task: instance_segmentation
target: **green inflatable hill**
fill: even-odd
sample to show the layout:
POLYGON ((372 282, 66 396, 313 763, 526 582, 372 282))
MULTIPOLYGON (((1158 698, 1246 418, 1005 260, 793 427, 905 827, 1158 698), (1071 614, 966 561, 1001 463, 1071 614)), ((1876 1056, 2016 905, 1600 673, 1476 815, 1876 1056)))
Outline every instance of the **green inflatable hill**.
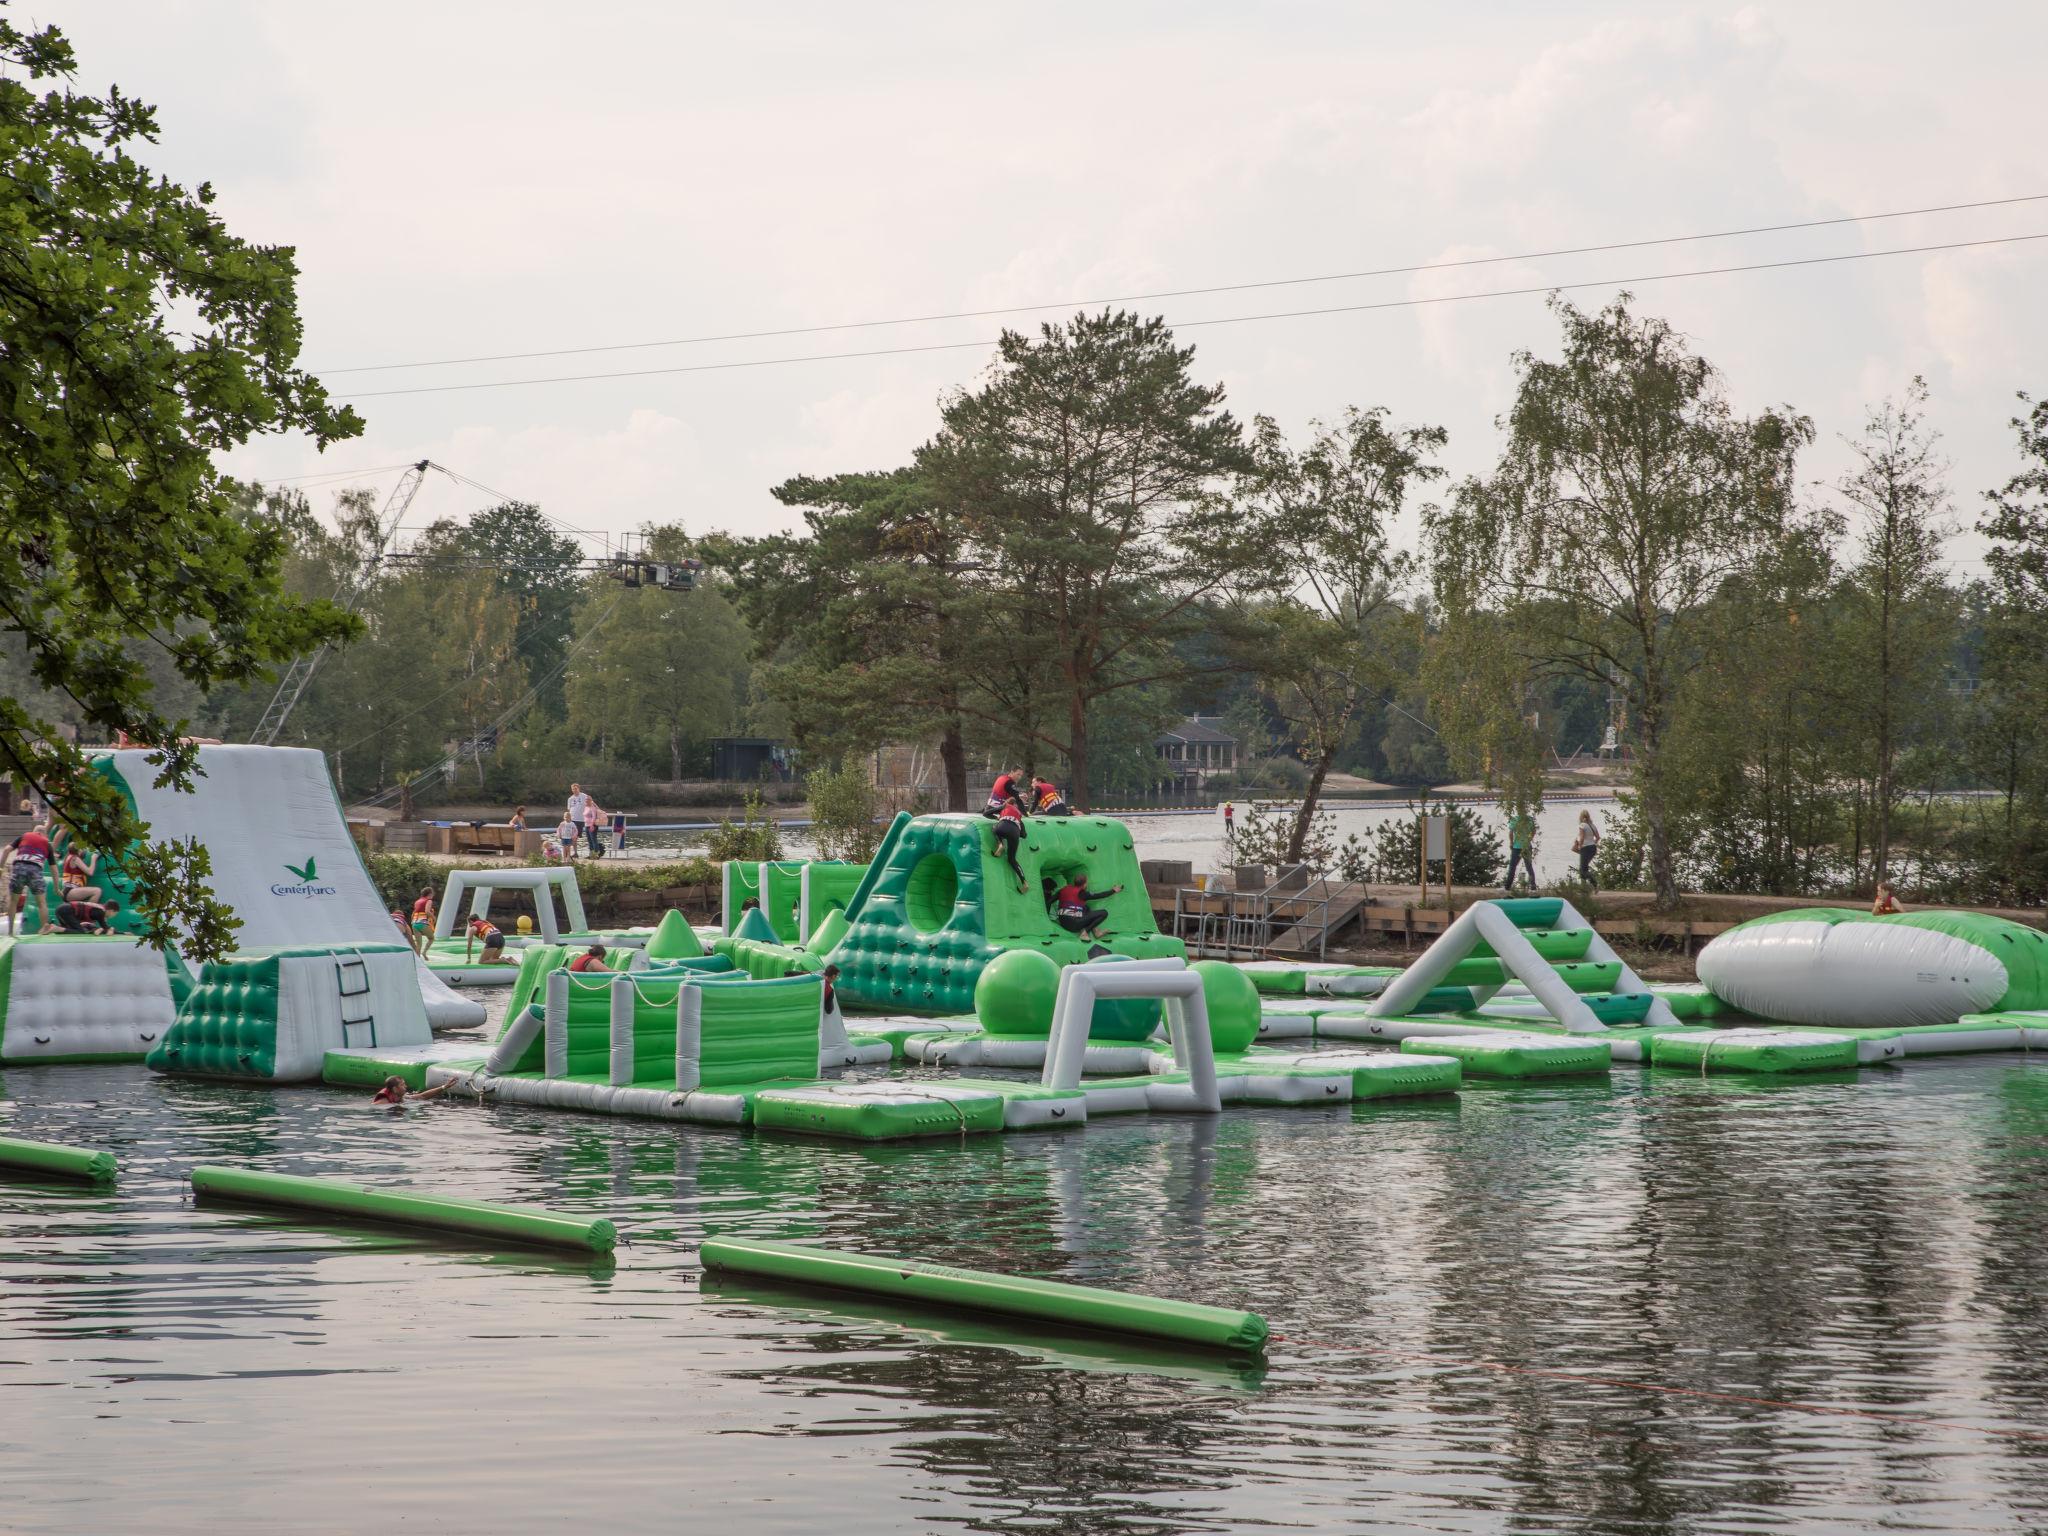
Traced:
POLYGON ((1050 877, 1058 886, 1077 879, 1096 892, 1120 884, 1126 889, 1095 904, 1109 914, 1103 944, 1113 952, 1140 959, 1185 955, 1183 944, 1158 932, 1127 827, 1113 819, 1089 816, 1030 820, 1019 856, 1029 889, 1020 894, 1015 877, 998 852, 988 818, 958 814, 899 818, 877 856, 845 936, 830 957, 841 969, 839 992, 849 1003, 872 1010, 942 1014, 970 1012, 981 971, 998 954, 1017 947, 1041 950, 1062 965, 1086 959, 1088 945, 1056 925, 1044 899, 1042 881, 1050 877))

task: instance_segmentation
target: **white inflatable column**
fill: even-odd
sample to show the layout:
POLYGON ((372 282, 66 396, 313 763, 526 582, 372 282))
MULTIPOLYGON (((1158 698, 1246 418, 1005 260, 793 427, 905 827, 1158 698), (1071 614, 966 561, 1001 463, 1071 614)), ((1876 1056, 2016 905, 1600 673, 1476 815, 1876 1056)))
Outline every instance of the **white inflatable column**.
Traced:
POLYGON ((568 1074, 567 1014, 570 980, 566 970, 557 970, 549 975, 544 1011, 545 1049, 545 1075, 552 1079, 566 1078, 568 1074))
POLYGON ((634 1015, 636 999, 636 985, 628 975, 615 975, 610 985, 609 1083, 613 1086, 630 1086, 635 1078, 634 1015))
POLYGON ((676 1042, 676 1086, 679 1091, 695 1090, 701 1084, 702 988, 685 982, 678 987, 676 1042))

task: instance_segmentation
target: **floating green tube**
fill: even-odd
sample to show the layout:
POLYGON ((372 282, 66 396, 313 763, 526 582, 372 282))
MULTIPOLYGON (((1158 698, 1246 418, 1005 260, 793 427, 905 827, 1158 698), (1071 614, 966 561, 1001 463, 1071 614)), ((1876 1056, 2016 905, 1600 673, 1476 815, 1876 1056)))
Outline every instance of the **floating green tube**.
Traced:
POLYGON ((1253 1313, 1043 1280, 1016 1277, 892 1257, 848 1253, 802 1244, 749 1240, 707 1240, 699 1250, 706 1269, 742 1273, 803 1284, 903 1298, 971 1311, 1008 1314, 1100 1331, 1163 1338, 1211 1348, 1256 1352, 1262 1350, 1269 1333, 1265 1319, 1253 1313))
POLYGON ((418 1193, 375 1190, 339 1181, 233 1168, 203 1166, 192 1169, 191 1184, 198 1195, 515 1241, 608 1254, 616 1244, 616 1230, 609 1218, 583 1219, 532 1209, 418 1193))
POLYGON ((95 1151, 15 1138, 0 1138, 0 1167, 22 1171, 80 1179, 97 1183, 111 1181, 116 1177, 117 1165, 114 1154, 104 1151, 95 1151))

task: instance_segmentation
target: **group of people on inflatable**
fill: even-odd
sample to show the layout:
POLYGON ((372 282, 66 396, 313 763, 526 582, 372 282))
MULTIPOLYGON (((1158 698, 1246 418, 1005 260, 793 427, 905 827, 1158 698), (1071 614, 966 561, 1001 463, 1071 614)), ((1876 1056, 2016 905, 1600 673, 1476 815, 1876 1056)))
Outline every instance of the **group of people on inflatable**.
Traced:
MULTIPOLYGON (((1028 778, 1028 789, 1020 789, 1027 781, 1019 771, 1005 771, 996 777, 982 815, 993 820, 996 845, 1013 872, 1020 894, 1030 889, 1018 859, 1025 817, 1071 817, 1074 813, 1053 782, 1035 775, 1028 778)), ((1100 929, 1109 914, 1088 904, 1123 890, 1120 884, 1104 892, 1089 891, 1081 880, 1071 880, 1063 886, 1049 877, 1043 881, 1048 906, 1060 927, 1092 941, 1100 939, 1100 929)))

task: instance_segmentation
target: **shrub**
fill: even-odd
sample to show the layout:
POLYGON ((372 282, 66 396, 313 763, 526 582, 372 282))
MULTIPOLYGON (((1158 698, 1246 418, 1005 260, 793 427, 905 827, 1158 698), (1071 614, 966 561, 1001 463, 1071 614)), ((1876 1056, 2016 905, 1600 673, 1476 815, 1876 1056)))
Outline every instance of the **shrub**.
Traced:
POLYGON ((779 825, 769 813, 764 798, 757 787, 748 791, 741 821, 724 818, 706 834, 707 855, 714 860, 770 861, 780 859, 783 851, 779 825))
POLYGON ((877 824, 878 796, 871 778, 859 767, 850 763, 840 769, 815 771, 807 779, 812 820, 812 838, 820 858, 865 862, 872 859, 880 842, 881 829, 877 824))
MULTIPOLYGON (((1374 828, 1359 848, 1354 866, 1362 871, 1344 877, 1404 885, 1416 880, 1419 867, 1421 828, 1419 818, 1423 813, 1440 814, 1447 812, 1442 802, 1423 804, 1407 802, 1405 815, 1394 817, 1374 828)), ((1451 821, 1452 884, 1459 886, 1487 886, 1499 882, 1506 864, 1500 836, 1475 809, 1453 805, 1446 809, 1451 821)), ((1347 855, 1358 838, 1347 840, 1347 855)))

